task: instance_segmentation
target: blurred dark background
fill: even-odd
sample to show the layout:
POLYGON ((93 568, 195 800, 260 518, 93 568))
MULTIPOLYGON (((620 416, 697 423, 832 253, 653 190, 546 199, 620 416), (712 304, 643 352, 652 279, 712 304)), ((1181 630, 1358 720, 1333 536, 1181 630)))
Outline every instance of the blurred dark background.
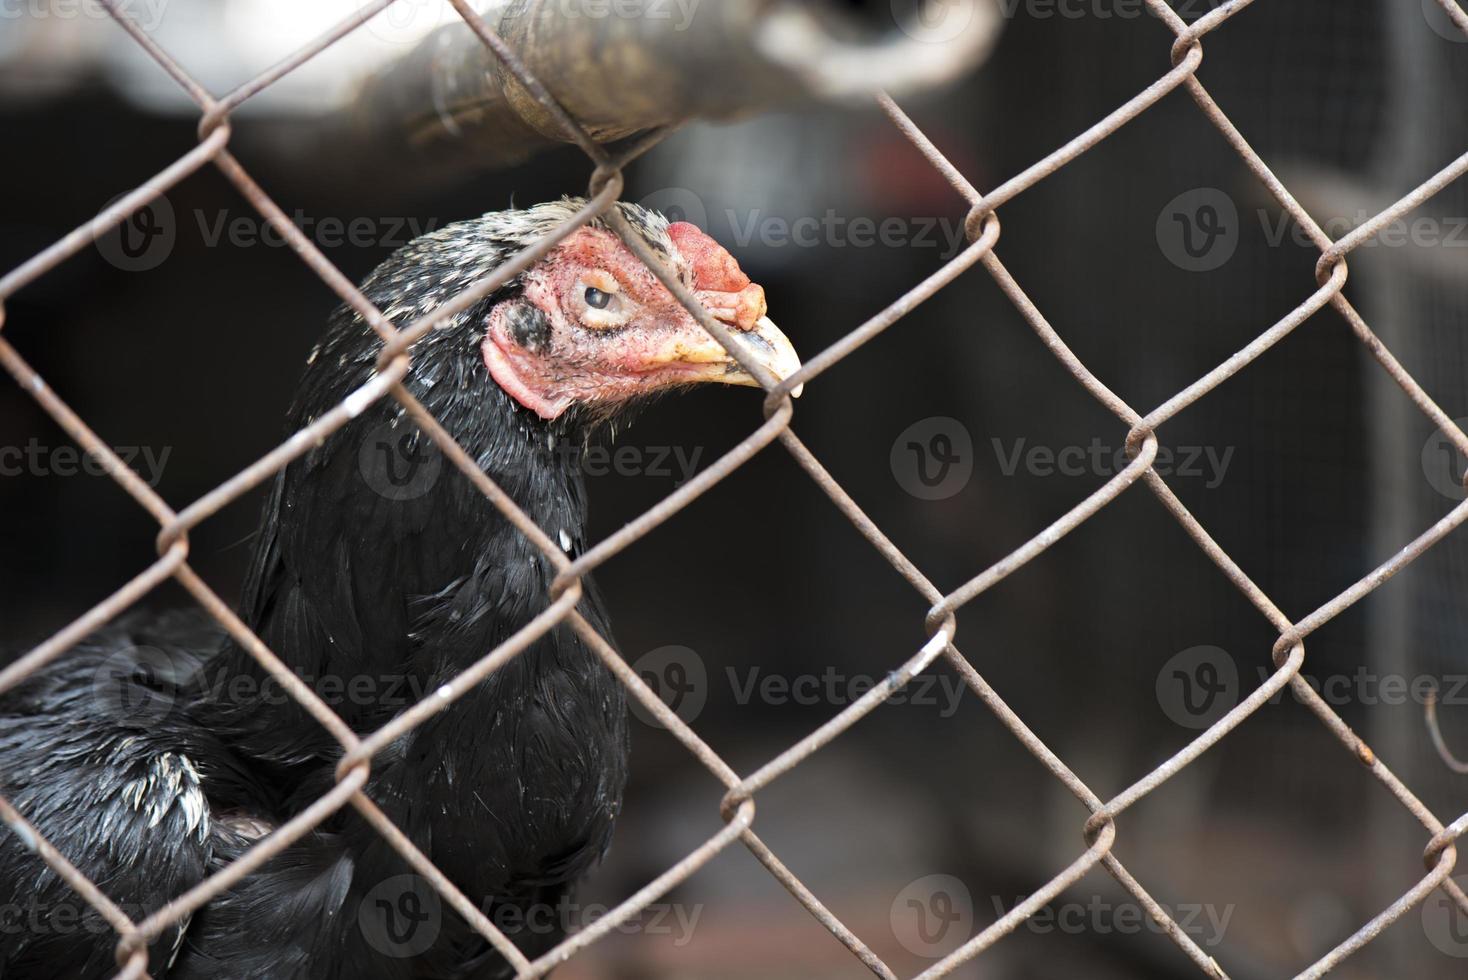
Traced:
MULTIPOLYGON (((167 194, 171 245, 136 262, 91 248, 19 293, 6 307, 5 335, 105 441, 157 462, 161 495, 181 508, 275 446, 297 373, 336 299, 288 248, 258 241, 264 221, 208 166, 167 194)), ((940 588, 953 589, 1026 541, 1103 483, 1126 434, 1046 349, 978 266, 806 389, 793 428, 858 503, 940 588), (969 478, 926 500, 902 462, 909 428, 967 435, 969 478), (1094 446, 1105 458, 1067 475, 1029 452, 1094 446)), ((693 727, 740 772, 750 772, 850 703, 850 683, 882 679, 922 644, 925 605, 777 445, 598 572, 628 661, 693 666, 693 727), (773 677, 815 697, 748 696, 749 683, 773 677)), ((1004 208, 999 256, 1078 357, 1144 414, 1262 332, 1312 293, 1315 258, 1220 135, 1182 90, 1004 208), (1164 230, 1219 196, 1233 206, 1203 260, 1188 259, 1164 230)), ((913 975, 1047 881, 1082 853, 1085 810, 940 662, 926 694, 883 707, 758 797, 757 831, 794 872, 901 974, 913 975), (938 886, 957 900, 957 926, 930 942, 914 931, 906 899, 938 886)), ((1186 744, 1204 724, 1182 679, 1235 678, 1212 717, 1260 684, 1275 633, 1140 485, 959 614, 958 646, 1022 719, 1103 798, 1118 793, 1186 744)), ((1389 905, 1420 878, 1427 833, 1288 692, 1120 819, 1118 856, 1234 978, 1292 976, 1389 905)), ((1329 309, 1159 432, 1176 454, 1169 484, 1222 546, 1288 615, 1300 619, 1398 550, 1453 506, 1452 454, 1329 309)), ((683 130, 630 169, 627 198, 681 211, 726 244, 767 291, 772 315, 809 358, 873 315, 946 261, 966 208, 875 107, 808 111, 683 130), (862 219, 900 231, 869 244, 853 222, 862 219)), ((1200 80, 1307 208, 1338 235, 1432 175, 1468 147, 1468 46, 1418 1, 1263 0, 1208 37, 1200 80)), ((196 118, 156 95, 167 81, 105 17, 53 24, 0 20, 1 270, 19 264, 194 146, 196 118)), ((917 122, 981 190, 1003 182, 1078 133, 1168 70, 1169 31, 1128 2, 1016 3, 993 59, 959 87, 908 105, 917 122)), ((1447 740, 1468 752, 1464 541, 1450 539, 1311 638, 1304 672, 1329 686, 1332 704, 1445 823, 1468 806, 1468 782, 1439 763, 1423 726, 1422 683, 1441 678, 1447 740)), ((282 105, 239 115, 231 147, 248 171, 354 280, 420 228, 585 189, 591 166, 572 148, 505 172, 430 181, 411 157, 310 150, 309 122, 282 105), (332 233, 360 219, 358 244, 332 233)), ((0 383, 0 447, 37 447, 0 479, 0 643, 17 653, 63 626, 150 563, 156 525, 107 478, 65 475, 67 438, 17 385, 0 383)), ((865 975, 863 969, 737 844, 669 896, 678 916, 602 941, 562 971, 566 977, 807 978, 865 975)), ((1407 220, 1418 244, 1370 246, 1351 258, 1349 294, 1375 330, 1451 416, 1468 415, 1468 197, 1460 180, 1407 220)), ((1100 869, 955 975, 1010 980, 1192 977, 1198 972, 1100 869)), ((639 721, 625 817, 586 899, 615 904, 717 831, 720 787, 669 734, 639 721)), ((760 422, 758 395, 706 390, 650 410, 619 440, 648 465, 591 477, 595 541, 669 494, 685 475, 649 465, 667 446, 706 466, 760 422)), ((1433 896, 1338 970, 1342 978, 1461 977, 1468 930, 1433 896)), ((157 37, 223 91, 289 51, 288 41, 199 30, 183 6, 162 19, 157 37)), ((192 564, 221 595, 237 594, 260 498, 256 492, 193 534, 192 564)), ((147 604, 184 603, 171 585, 147 604)), ((1175 3, 1189 20, 1208 6, 1175 3)))

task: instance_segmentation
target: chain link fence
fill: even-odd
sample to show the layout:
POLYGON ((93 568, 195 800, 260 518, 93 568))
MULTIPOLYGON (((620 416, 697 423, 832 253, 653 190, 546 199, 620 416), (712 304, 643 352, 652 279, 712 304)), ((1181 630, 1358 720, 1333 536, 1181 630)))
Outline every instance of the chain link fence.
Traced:
MULTIPOLYGON (((146 976, 148 943, 279 854, 341 808, 353 807, 523 977, 542 976, 641 913, 735 842, 747 848, 787 891, 873 974, 892 979, 896 973, 787 868, 755 831, 756 797, 942 658, 1033 757, 1091 811, 1076 858, 1027 897, 920 975, 942 977, 994 945, 1100 864, 1207 977, 1226 974, 1115 856, 1122 814, 1244 723, 1288 686, 1345 750, 1337 763, 1363 765, 1423 827, 1425 875, 1407 892, 1298 975, 1317 978, 1342 963, 1439 888, 1467 915, 1468 897, 1450 878, 1468 813, 1444 825, 1300 675, 1310 636, 1468 521, 1466 500, 1344 591, 1300 619, 1288 618, 1198 522, 1155 469, 1163 424, 1257 360, 1306 320, 1329 307, 1449 445, 1468 456, 1468 436, 1384 346, 1344 293, 1350 255, 1468 171, 1466 153, 1389 207, 1333 241, 1270 169, 1197 77, 1206 39, 1254 1, 1230 0, 1189 22, 1162 0, 1146 0, 1147 8, 1172 31, 1171 68, 1120 107, 1041 161, 982 194, 888 96, 876 97, 893 124, 969 205, 965 248, 903 296, 778 383, 754 364, 744 366, 765 385, 764 422, 727 453, 619 531, 572 560, 471 459, 401 383, 412 364, 413 344, 440 322, 482 300, 593 218, 605 220, 698 321, 742 363, 748 355, 612 208, 623 188, 622 168, 658 143, 661 131, 611 151, 591 138, 464 0, 451 0, 459 16, 595 165, 585 205, 560 228, 445 304, 399 330, 336 269, 229 151, 232 112, 390 6, 395 0, 375 0, 297 53, 219 99, 204 89, 131 18, 119 0, 99 0, 121 27, 179 84, 201 110, 198 145, 94 219, 0 279, 0 330, 6 300, 209 163, 218 168, 322 281, 381 335, 377 374, 350 398, 189 506, 175 510, 117 456, 0 334, 0 364, 159 524, 157 561, 87 613, 0 672, 0 691, 13 687, 169 579, 177 580, 340 743, 343 753, 334 788, 223 870, 136 922, 1 798, 0 815, 117 932, 119 978, 146 976), (397 401, 445 455, 558 569, 546 611, 437 692, 369 735, 359 736, 269 649, 189 566, 189 532, 383 398, 397 401), (725 827, 595 922, 532 962, 362 793, 375 753, 454 701, 560 623, 575 630, 652 716, 728 789, 720 806, 725 827), (584 576, 628 548, 774 442, 783 447, 837 508, 928 603, 927 640, 881 683, 751 774, 737 773, 678 716, 577 612, 584 576), (1125 427, 1128 465, 1012 553, 951 591, 939 588, 890 541, 802 443, 793 426, 792 388, 811 383, 974 266, 982 266, 1072 377, 1125 427), (1180 88, 1320 251, 1315 286, 1295 308, 1222 363, 1144 414, 1122 400, 1075 355, 1000 260, 1001 207, 1090 150, 1180 88), (1180 751, 1111 799, 1101 798, 1012 711, 955 643, 960 609, 1031 561, 1138 483, 1145 487, 1279 634, 1268 679, 1180 751)), ((1453 0, 1428 0, 1467 36, 1468 14, 1453 0)))

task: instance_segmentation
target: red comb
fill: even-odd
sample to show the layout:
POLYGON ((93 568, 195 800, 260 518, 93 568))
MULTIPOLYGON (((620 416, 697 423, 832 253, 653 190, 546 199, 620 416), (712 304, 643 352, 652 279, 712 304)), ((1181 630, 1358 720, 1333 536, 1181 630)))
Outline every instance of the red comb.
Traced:
POLYGON ((693 269, 695 289, 725 292, 739 292, 749 286, 751 281, 728 251, 696 226, 687 222, 676 222, 669 225, 669 235, 681 254, 689 261, 693 269))

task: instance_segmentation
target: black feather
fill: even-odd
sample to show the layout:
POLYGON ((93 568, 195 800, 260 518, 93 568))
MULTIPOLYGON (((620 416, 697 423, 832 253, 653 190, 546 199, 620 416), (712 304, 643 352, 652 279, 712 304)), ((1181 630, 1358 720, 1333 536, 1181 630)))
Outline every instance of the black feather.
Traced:
MULTIPOLYGON (((341 748, 243 649, 197 615, 109 627, 0 700, 0 790, 115 900, 151 910, 237 859, 263 833, 294 816, 332 787, 341 748), (168 702, 160 720, 141 728, 95 710, 97 671, 142 644, 168 652, 131 694, 154 692, 168 702)), ((386 397, 285 469, 274 482, 263 511, 240 611, 244 621, 358 733, 369 733, 494 649, 546 607, 554 568, 441 453, 392 399, 386 397)), ((365 792, 481 909, 506 922, 551 921, 554 928, 509 930, 529 956, 550 948, 562 937, 558 919, 523 915, 530 903, 556 904, 607 849, 625 781, 627 736, 623 688, 569 628, 557 627, 449 708, 394 742, 374 759, 365 792)), ((194 915, 171 970, 175 932, 154 943, 151 976, 303 979, 504 976, 504 963, 349 806, 194 915), (397 911, 426 908, 436 908, 432 940, 393 944, 397 911)), ((478 353, 490 309, 519 295, 514 281, 422 339, 404 383, 494 480, 548 533, 582 541, 587 502, 574 451, 597 420, 573 410, 550 423, 517 405, 491 380, 478 353)), ((367 297, 398 324, 409 322, 473 283, 570 215, 581 203, 569 200, 448 226, 409 244, 362 284, 367 297)), ((344 307, 333 315, 286 418, 291 433, 333 408, 373 376, 380 343, 357 314, 344 307)), ((0 978, 110 976, 115 937, 106 930, 60 937, 32 928, 0 935, 0 978)), ((0 842, 0 901, 80 904, 13 834, 0 842)), ((623 204, 623 212, 659 253, 671 251, 662 216, 623 204)), ((589 581, 579 611, 603 634, 609 632, 600 597, 589 581)), ((527 314, 518 327, 529 341, 545 326, 527 314)))

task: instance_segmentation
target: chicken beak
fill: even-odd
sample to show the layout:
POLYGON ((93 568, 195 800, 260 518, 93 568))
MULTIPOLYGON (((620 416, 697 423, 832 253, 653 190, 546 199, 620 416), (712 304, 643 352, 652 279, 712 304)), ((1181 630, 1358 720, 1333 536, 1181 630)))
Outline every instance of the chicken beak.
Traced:
MULTIPOLYGON (((778 381, 782 381, 800 369, 801 362, 790 340, 768 317, 764 315, 749 330, 731 330, 733 336, 756 362, 765 368, 778 381)), ((717 341, 709 338, 709 360, 722 366, 721 372, 705 374, 704 380, 744 386, 759 386, 759 382, 745 370, 717 341)), ((793 387, 790 392, 792 397, 800 397, 804 384, 793 387)))

